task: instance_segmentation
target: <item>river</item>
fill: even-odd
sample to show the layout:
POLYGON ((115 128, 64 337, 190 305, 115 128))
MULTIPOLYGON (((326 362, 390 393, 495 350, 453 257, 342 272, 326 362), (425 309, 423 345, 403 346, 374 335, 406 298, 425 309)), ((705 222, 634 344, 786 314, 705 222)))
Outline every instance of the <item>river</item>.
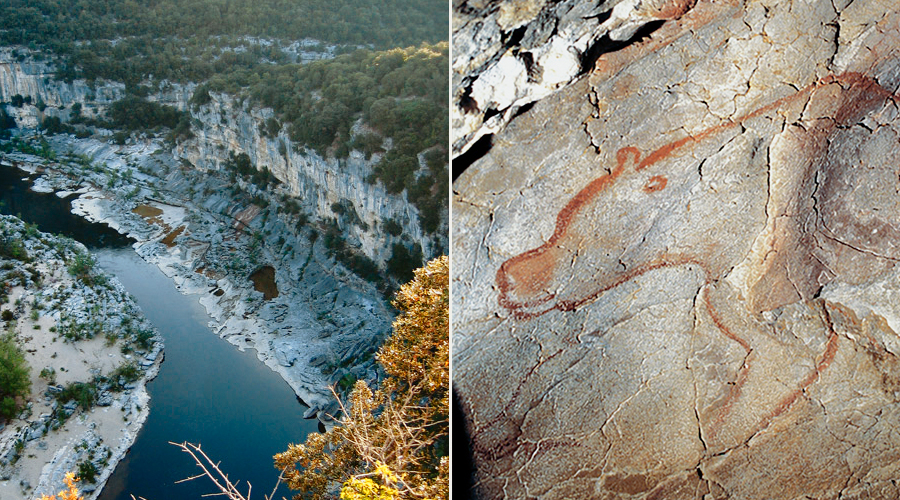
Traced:
MULTIPOLYGON (((30 183, 21 181, 25 174, 13 168, 0 166, 0 213, 16 215, 43 231, 64 234, 83 243, 97 255, 101 266, 120 280, 162 335, 165 343, 165 358, 157 378, 147 385, 151 398, 149 417, 130 451, 120 463, 99 498, 103 500, 130 500, 131 495, 148 500, 192 500, 215 491, 212 484, 204 478, 180 484, 175 482, 199 472, 190 457, 168 442, 186 441, 201 444, 205 452, 234 480, 241 480, 241 491, 246 492, 247 480, 253 485, 253 499, 270 493, 278 477, 271 456, 287 448, 288 443, 302 443, 308 433, 317 431, 317 421, 301 418, 306 408, 280 376, 258 361, 254 351, 241 352, 214 334, 207 325, 209 318, 196 297, 183 295, 157 267, 143 261, 130 247, 130 240, 103 225, 91 223, 70 213, 70 202, 52 195, 29 191, 30 183)), ((282 487, 276 498, 292 494, 282 487)))

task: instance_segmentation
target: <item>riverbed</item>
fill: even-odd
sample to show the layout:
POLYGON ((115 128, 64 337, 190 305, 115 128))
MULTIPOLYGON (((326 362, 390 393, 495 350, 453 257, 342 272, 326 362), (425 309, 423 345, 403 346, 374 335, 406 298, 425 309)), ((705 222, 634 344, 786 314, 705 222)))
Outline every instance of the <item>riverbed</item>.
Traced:
MULTIPOLYGON (((157 267, 143 261, 130 247, 130 241, 102 225, 90 223, 70 213, 70 203, 53 195, 28 191, 29 183, 19 180, 25 175, 14 168, 0 166, 0 212, 20 216, 43 231, 62 233, 81 242, 98 255, 101 266, 119 279, 164 338, 165 360, 156 379, 147 385, 151 397, 149 417, 131 450, 119 464, 100 496, 103 500, 130 499, 132 495, 150 500, 171 499, 198 499, 203 493, 213 493, 212 484, 202 478, 187 483, 175 484, 179 480, 198 473, 190 457, 168 443, 186 441, 202 444, 203 448, 233 480, 241 480, 245 492, 247 481, 253 484, 254 498, 269 493, 277 478, 272 462, 272 454, 285 450, 288 444, 302 442, 307 434, 316 431, 318 422, 301 418, 307 407, 299 402, 290 387, 280 376, 258 361, 252 351, 241 352, 215 335, 208 327, 209 317, 194 296, 183 296, 157 267)), ((286 490, 278 495, 290 496, 286 490)))

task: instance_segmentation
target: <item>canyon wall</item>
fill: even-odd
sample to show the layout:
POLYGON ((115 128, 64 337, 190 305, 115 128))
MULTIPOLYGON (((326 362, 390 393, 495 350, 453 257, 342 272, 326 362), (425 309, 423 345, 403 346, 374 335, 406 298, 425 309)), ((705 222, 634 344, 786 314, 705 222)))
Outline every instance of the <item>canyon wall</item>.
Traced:
MULTIPOLYGON (((188 102, 196 85, 163 82, 157 93, 147 98, 191 113, 193 138, 175 146, 171 153, 201 170, 219 170, 232 154, 246 153, 256 168, 267 167, 285 186, 311 220, 337 218, 348 243, 382 266, 390 257, 393 244, 401 242, 408 246, 420 244, 426 259, 444 252, 447 247, 447 218, 435 234, 426 234, 421 228, 417 208, 407 201, 405 192, 398 195, 389 194, 381 184, 366 181, 379 157, 375 155, 369 160, 354 150, 347 159, 324 158, 291 142, 284 126, 276 137, 264 137, 259 128, 274 112, 270 109, 253 108, 229 95, 212 93, 210 102, 193 110, 188 102), (343 223, 330 207, 345 200, 351 204, 364 225, 343 223), (404 231, 400 236, 391 236, 382 227, 387 220, 398 222, 404 231)), ((35 128, 45 116, 57 116, 64 120, 68 118, 72 104, 81 102, 83 115, 87 117, 102 116, 111 104, 125 96, 124 84, 107 82, 92 84, 79 79, 69 83, 55 80, 52 63, 36 60, 25 48, 0 48, 0 101, 9 103, 14 95, 31 96, 32 103, 19 107, 7 106, 7 110, 21 128, 35 128), (37 105, 38 101, 47 105, 43 112, 37 105)))

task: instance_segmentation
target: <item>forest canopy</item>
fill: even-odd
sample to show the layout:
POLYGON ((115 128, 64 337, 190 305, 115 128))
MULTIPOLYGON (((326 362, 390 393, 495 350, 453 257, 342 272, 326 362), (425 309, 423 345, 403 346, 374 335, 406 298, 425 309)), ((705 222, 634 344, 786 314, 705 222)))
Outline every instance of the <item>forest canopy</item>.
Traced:
POLYGON ((60 0, 6 0, 0 4, 0 15, 4 20, 0 41, 5 45, 37 43, 50 46, 57 53, 70 53, 76 41, 105 40, 134 37, 164 38, 169 37, 189 38, 226 35, 262 37, 286 40, 296 40, 308 37, 336 44, 371 44, 378 48, 416 45, 422 42, 435 42, 447 39, 448 9, 444 0, 260 0, 60 0))

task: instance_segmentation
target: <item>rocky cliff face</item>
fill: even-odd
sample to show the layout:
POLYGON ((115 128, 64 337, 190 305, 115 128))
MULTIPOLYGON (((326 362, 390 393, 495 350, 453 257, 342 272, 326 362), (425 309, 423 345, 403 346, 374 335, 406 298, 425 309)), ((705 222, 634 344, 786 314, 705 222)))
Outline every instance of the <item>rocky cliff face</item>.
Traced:
POLYGON ((641 38, 667 20, 677 20, 694 6, 696 0, 609 0, 598 2, 530 0, 513 1, 495 0, 455 0, 453 14, 454 54, 452 64, 453 105, 451 113, 453 156, 463 153, 482 137, 502 130, 521 109, 568 86, 575 78, 589 70, 597 57, 641 38))
POLYGON ((84 80, 67 83, 55 80, 53 66, 47 63, 36 60, 22 48, 1 47, 0 52, 0 101, 9 103, 14 95, 31 96, 32 104, 17 108, 7 105, 7 110, 16 120, 19 127, 36 128, 45 115, 68 118, 70 105, 76 102, 82 103, 84 116, 92 117, 105 111, 106 107, 124 95, 124 84, 108 84, 89 86, 84 80), (48 106, 42 112, 36 105, 40 101, 48 106))
MULTIPOLYGON (((296 147, 288 138, 284 129, 274 138, 260 135, 260 127, 272 114, 272 110, 244 107, 228 95, 214 94, 211 102, 194 111, 187 105, 196 85, 163 83, 158 93, 148 98, 192 113, 194 138, 176 146, 172 153, 202 170, 220 169, 231 154, 247 153, 256 168, 268 167, 298 201, 311 220, 336 217, 330 206, 347 199, 366 226, 342 223, 341 228, 350 243, 381 265, 390 258, 392 245, 402 239, 387 234, 383 227, 384 221, 393 220, 401 225, 406 244, 419 243, 426 257, 435 255, 447 246, 447 223, 433 235, 425 234, 420 227, 417 209, 406 200, 405 194, 391 195, 379 184, 369 184, 366 180, 377 157, 367 160, 358 152, 343 160, 325 159, 310 151, 296 147)), ((29 55, 20 62, 15 56, 13 48, 1 48, 0 53, 0 101, 9 102, 14 95, 31 96, 33 104, 17 108, 6 106, 21 127, 35 128, 45 115, 67 118, 72 103, 81 103, 85 117, 102 115, 110 104, 124 96, 124 85, 108 82, 91 86, 80 80, 69 83, 54 81, 52 64, 36 61, 29 55), (41 112, 35 104, 40 100, 48 106, 41 112)), ((24 49, 18 48, 17 53, 28 54, 24 49)))
MULTIPOLYGON (((421 244, 425 255, 437 254, 437 244, 446 249, 446 237, 423 234, 418 221, 418 210, 407 201, 404 195, 390 195, 380 183, 371 184, 366 181, 377 158, 367 161, 361 153, 353 151, 348 159, 326 159, 304 148, 299 149, 289 140, 285 126, 276 137, 267 137, 260 133, 260 126, 273 115, 272 109, 253 109, 241 105, 228 95, 212 94, 212 101, 191 112, 195 120, 194 138, 178 145, 175 149, 175 154, 201 169, 221 169, 230 154, 246 153, 257 168, 267 167, 287 188, 313 220, 337 217, 330 206, 348 200, 367 227, 354 224, 342 224, 342 229, 350 241, 358 241, 363 252, 377 262, 385 262, 391 255, 391 245, 401 239, 388 234, 383 228, 384 221, 395 220, 403 227, 403 233, 412 241, 421 244)), ((447 234, 446 227, 437 234, 447 234)))
MULTIPOLYGON (((676 20, 666 21, 648 38, 600 56, 587 74, 519 115, 494 136, 493 147, 454 184, 454 386, 464 411, 473 453, 476 496, 483 498, 641 498, 692 499, 897 498, 900 449, 894 430, 900 423, 900 326, 898 278, 900 219, 896 157, 900 150, 900 16, 888 1, 698 2, 676 20)), ((655 6, 664 11, 684 5, 673 0, 655 6)), ((558 33, 579 30, 561 23, 558 33)), ((596 24, 593 18, 567 22, 596 24)))

